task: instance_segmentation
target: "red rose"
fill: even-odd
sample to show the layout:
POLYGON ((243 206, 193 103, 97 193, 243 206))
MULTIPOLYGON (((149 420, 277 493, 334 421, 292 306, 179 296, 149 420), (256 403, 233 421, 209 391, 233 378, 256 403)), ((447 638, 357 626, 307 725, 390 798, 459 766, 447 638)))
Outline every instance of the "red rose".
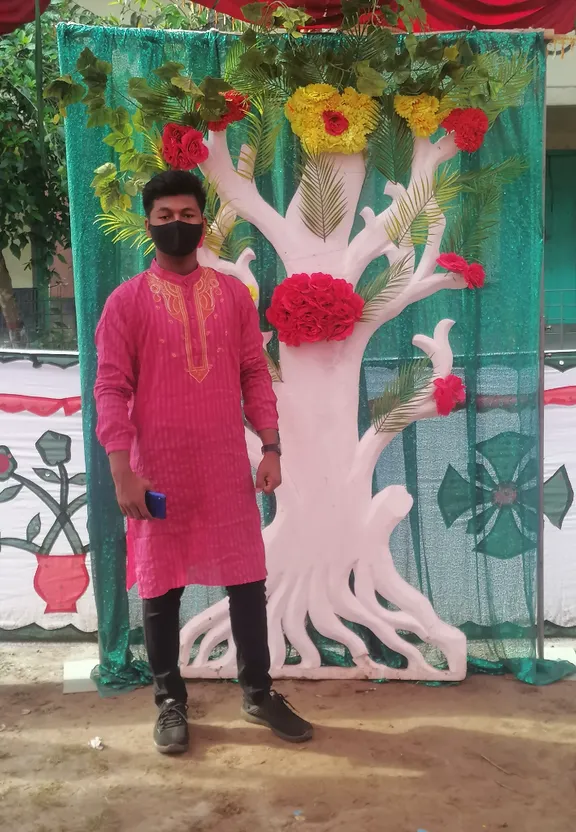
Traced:
POLYGON ((464 258, 454 253, 444 253, 439 256, 436 262, 443 268, 447 269, 447 271, 454 272, 458 274, 463 274, 465 269, 467 268, 467 263, 464 258))
POLYGON ((481 147, 485 135, 489 128, 489 121, 487 116, 484 111, 478 108, 458 109, 451 112, 442 123, 442 125, 446 131, 455 133, 455 144, 461 150, 469 152, 475 152, 481 147))
POLYGON ((485 271, 482 265, 477 263, 473 263, 466 266, 463 275, 468 287, 472 289, 475 288, 479 288, 483 287, 485 280, 485 271))
POLYGON ((191 127, 172 123, 168 123, 164 128, 162 136, 162 154, 164 159, 173 169, 184 170, 194 169, 208 158, 209 151, 203 140, 203 134, 191 127))
POLYGON ((347 130, 349 126, 349 121, 343 114, 337 111, 326 110, 322 114, 325 127, 327 133, 332 136, 339 136, 347 130))
POLYGON ((327 340, 342 340, 351 334, 355 324, 361 317, 364 305, 364 299, 355 293, 352 286, 344 280, 333 278, 329 275, 318 273, 312 275, 300 274, 286 278, 274 291, 271 305, 266 314, 269 322, 277 329, 280 341, 291 346, 327 340))
POLYGON ((438 415, 443 416, 448 416, 454 409, 457 404, 463 404, 466 400, 466 391, 462 380, 457 376, 452 374, 444 378, 439 378, 434 381, 434 390, 433 395, 435 400, 438 415))
POLYGON ((482 265, 477 263, 468 264, 464 258, 454 253, 446 253, 439 256, 436 261, 442 268, 446 268, 449 271, 462 275, 469 289, 481 288, 484 284, 485 280, 485 271, 482 265))
POLYGON ((208 122, 208 130, 215 132, 219 132, 224 130, 231 124, 242 120, 250 110, 250 104, 248 98, 239 92, 234 90, 230 90, 223 93, 221 93, 226 101, 227 105, 227 110, 218 120, 214 121, 208 122))

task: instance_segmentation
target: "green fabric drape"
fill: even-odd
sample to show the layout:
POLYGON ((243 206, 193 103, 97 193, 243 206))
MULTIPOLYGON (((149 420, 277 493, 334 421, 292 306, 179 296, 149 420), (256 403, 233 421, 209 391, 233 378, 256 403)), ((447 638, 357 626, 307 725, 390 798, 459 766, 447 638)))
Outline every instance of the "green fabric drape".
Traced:
MULTIPOLYGON (((470 637, 470 666, 484 672, 511 671, 527 682, 550 681, 559 671, 535 662, 535 533, 539 438, 537 397, 540 284, 543 242, 542 212, 545 49, 541 33, 479 33, 468 35, 472 48, 510 56, 520 51, 533 59, 534 81, 523 106, 500 117, 478 154, 459 160, 464 167, 482 165, 514 155, 525 156, 529 170, 506 190, 500 219, 485 253, 489 285, 481 292, 443 292, 408 309, 374 336, 367 352, 363 368, 359 430, 368 426, 368 406, 401 360, 414 354, 411 344, 414 333, 430 333, 442 317, 457 321, 452 338, 456 371, 463 371, 470 396, 468 409, 446 419, 418 423, 393 442, 379 462, 373 483, 376 491, 391 483, 404 483, 415 498, 415 509, 394 534, 393 549, 397 570, 431 599, 440 617, 463 628, 470 637), (521 408, 476 413, 475 396, 493 394, 523 397, 521 408)), ((129 642, 138 640, 141 625, 140 608, 135 595, 125 593, 124 524, 116 508, 106 457, 94 438, 95 414, 92 395, 96 362, 93 334, 103 303, 114 287, 144 267, 140 253, 125 246, 113 246, 93 224, 99 207, 89 187, 94 168, 113 158, 99 130, 86 130, 83 107, 77 105, 66 120, 66 129, 88 477, 89 519, 96 595, 100 622, 101 681, 114 690, 147 680, 144 665, 134 662, 129 642)), ((108 104, 123 106, 128 76, 150 76, 153 69, 168 60, 180 61, 195 78, 220 75, 225 55, 233 37, 214 32, 200 33, 64 26, 58 30, 62 72, 72 74, 79 54, 85 46, 114 66, 108 104)), ((296 145, 287 125, 279 141, 277 166, 258 183, 264 197, 283 213, 294 190, 296 145)), ((256 271, 262 289, 261 314, 267 308, 274 287, 285 275, 269 244, 255 233, 256 271)), ((359 203, 380 210, 387 204, 381 176, 369 174, 359 203)), ((183 619, 220 597, 220 590, 187 589, 183 606, 183 619)), ((326 663, 347 664, 351 660, 342 647, 313 634, 326 663)), ((402 660, 364 632, 373 655, 394 664, 402 660)))

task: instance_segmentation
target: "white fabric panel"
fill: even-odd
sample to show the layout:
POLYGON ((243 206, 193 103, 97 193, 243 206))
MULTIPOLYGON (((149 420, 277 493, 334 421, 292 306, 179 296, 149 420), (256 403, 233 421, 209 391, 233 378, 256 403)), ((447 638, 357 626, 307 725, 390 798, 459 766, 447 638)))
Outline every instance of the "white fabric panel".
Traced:
MULTIPOLYGON (((3 544, 0 554, 0 629, 15 629, 34 623, 46 629, 55 629, 71 624, 85 632, 97 630, 96 610, 91 580, 88 588, 78 600, 76 613, 45 613, 46 602, 37 594, 33 584, 38 565, 35 555, 3 544)), ((34 444, 48 429, 71 437, 72 458, 66 469, 70 475, 85 471, 81 412, 66 417, 61 409, 52 416, 44 417, 25 412, 11 414, 0 411, 0 446, 7 446, 18 463, 17 473, 38 484, 59 500, 59 484, 42 482, 32 469, 46 467, 34 444)), ((80 386, 78 366, 63 369, 46 365, 35 368, 27 360, 0 365, 0 394, 5 393, 54 398, 68 398, 80 395, 80 386)), ((35 542, 41 542, 54 520, 54 515, 38 496, 23 488, 16 498, 6 503, 0 503, 0 537, 26 539, 27 526, 38 513, 43 526, 35 542)), ((74 525, 84 544, 88 542, 86 526, 86 508, 82 508, 73 517, 74 525)), ((72 549, 61 531, 50 556, 70 554, 72 549)), ((85 486, 70 486, 70 500, 84 492, 85 486)), ((0 482, 0 491, 15 484, 13 480, 0 482)), ((90 565, 88 555, 86 563, 90 575, 90 565)))

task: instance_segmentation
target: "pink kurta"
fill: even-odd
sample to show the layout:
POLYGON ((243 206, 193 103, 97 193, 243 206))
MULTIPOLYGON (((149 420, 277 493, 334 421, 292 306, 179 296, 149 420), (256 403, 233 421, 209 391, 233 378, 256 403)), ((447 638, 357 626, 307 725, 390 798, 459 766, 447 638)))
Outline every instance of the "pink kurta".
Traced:
POLYGON ((129 572, 134 574, 141 598, 158 597, 173 588, 194 584, 225 587, 264 579, 266 571, 259 513, 245 439, 242 400, 246 418, 256 431, 277 428, 276 400, 265 358, 257 311, 247 288, 236 279, 201 267, 185 277, 164 270, 154 261, 150 270, 121 285, 109 297, 97 330, 98 369, 95 394, 98 417, 97 436, 107 452, 130 450, 133 469, 167 497, 167 520, 129 522, 129 572))

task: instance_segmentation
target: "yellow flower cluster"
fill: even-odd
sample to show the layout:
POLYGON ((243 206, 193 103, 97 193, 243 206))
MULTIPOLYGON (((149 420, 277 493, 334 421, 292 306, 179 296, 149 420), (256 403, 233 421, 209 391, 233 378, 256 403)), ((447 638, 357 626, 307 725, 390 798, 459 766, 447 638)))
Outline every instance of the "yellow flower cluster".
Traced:
POLYGON ((378 116, 378 105, 373 99, 350 88, 346 88, 341 95, 334 86, 326 84, 311 84, 296 90, 285 105, 285 114, 291 125, 293 131, 302 141, 307 150, 312 153, 329 152, 351 154, 363 151, 367 142, 367 135, 375 129, 378 116), (342 117, 339 128, 341 131, 337 136, 328 132, 324 114, 337 114, 342 117))
POLYGON ((450 109, 442 106, 438 98, 427 93, 414 96, 408 95, 396 95, 394 99, 394 106, 398 115, 406 120, 414 134, 419 137, 428 137, 435 133, 444 119, 449 115, 450 109))

